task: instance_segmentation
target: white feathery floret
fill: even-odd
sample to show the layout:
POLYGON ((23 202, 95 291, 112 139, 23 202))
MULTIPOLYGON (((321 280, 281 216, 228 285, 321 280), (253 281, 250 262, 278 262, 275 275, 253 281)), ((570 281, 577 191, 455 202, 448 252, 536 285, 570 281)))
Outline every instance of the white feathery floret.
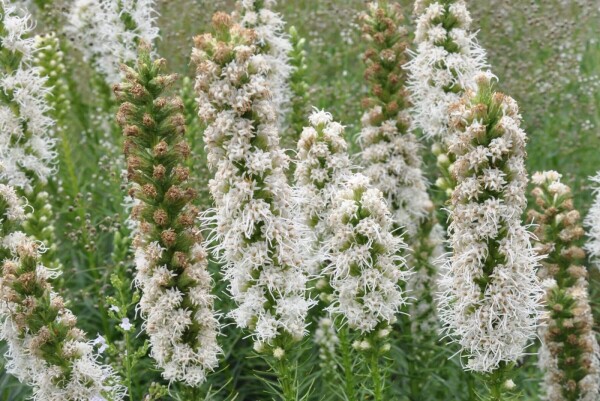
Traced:
POLYGON ((405 230, 408 236, 412 238, 417 235, 421 221, 428 216, 433 207, 432 203, 427 192, 427 183, 421 168, 422 161, 419 154, 421 147, 416 137, 410 133, 403 134, 398 131, 396 121, 392 120, 385 121, 378 125, 372 125, 373 114, 382 114, 376 108, 365 113, 359 139, 362 147, 361 157, 365 166, 363 173, 369 177, 374 185, 384 194, 393 214, 395 224, 405 230))
POLYGON ((238 9, 240 26, 254 30, 256 34, 256 44, 268 63, 272 72, 269 82, 274 103, 281 123, 289 109, 292 93, 288 83, 293 68, 290 64, 289 55, 292 50, 292 45, 289 39, 289 35, 285 32, 285 22, 280 14, 272 10, 277 2, 273 0, 238 0, 238 9))
POLYGON ((361 174, 354 174, 345 181, 333 200, 332 210, 327 221, 334 236, 325 243, 329 253, 328 258, 331 262, 324 272, 330 276, 330 282, 334 292, 334 300, 331 306, 327 308, 333 316, 341 315, 350 328, 363 334, 372 332, 395 322, 397 313, 406 302, 406 298, 400 286, 407 278, 407 273, 404 259, 400 254, 406 246, 400 237, 391 233, 393 221, 381 191, 371 186, 368 178, 361 174))
POLYGON ((41 75, 38 67, 32 66, 36 48, 34 39, 29 36, 34 26, 29 14, 17 12, 15 6, 3 0, 0 5, 3 10, 0 23, 4 29, 1 39, 2 47, 10 52, 10 57, 5 57, 0 68, 0 88, 5 95, 0 103, 0 180, 29 193, 38 182, 45 183, 55 171, 56 152, 54 150, 56 140, 50 136, 54 122, 48 115, 49 107, 46 101, 47 94, 46 79, 41 75))
POLYGON ((464 0, 444 2, 426 0, 415 2, 415 15, 418 15, 415 37, 416 51, 412 53, 412 59, 406 66, 410 72, 409 85, 413 105, 414 127, 421 129, 425 137, 440 139, 448 134, 449 124, 448 110, 451 105, 459 100, 465 89, 473 88, 474 83, 473 78, 478 72, 486 67, 486 58, 485 51, 478 44, 474 33, 469 30, 472 21, 464 0), (451 20, 451 29, 447 30, 443 24, 451 20))
POLYGON ((592 261, 597 268, 600 268, 600 170, 595 177, 590 177, 590 180, 597 186, 594 190, 595 198, 593 203, 589 210, 584 222, 588 230, 587 233, 588 239, 585 245, 585 249, 588 253, 592 261))
POLYGON ((194 285, 184 291, 175 286, 168 289, 169 283, 179 277, 166 266, 158 264, 165 249, 157 242, 144 242, 142 233, 138 233, 136 240, 135 258, 136 270, 135 282, 143 290, 138 308, 145 320, 144 328, 150 338, 151 346, 151 355, 162 370, 162 376, 169 381, 181 381, 190 386, 198 386, 206 381, 207 373, 214 370, 218 365, 218 356, 222 351, 217 340, 219 329, 219 323, 213 309, 214 297, 211 293, 212 279, 207 269, 208 257, 202 244, 195 244, 190 252, 190 263, 185 270, 185 278, 193 281, 194 285), (186 340, 184 336, 193 324, 199 329, 193 341, 186 340), (183 306, 186 301, 195 307, 195 311, 183 306))
POLYGON ((18 196, 12 187, 0 184, 0 248, 9 257, 1 261, 0 278, 0 340, 7 343, 6 362, 6 371, 33 388, 32 400, 37 401, 87 401, 93 399, 118 401, 124 399, 125 389, 120 385, 112 368, 100 363, 92 342, 86 340, 83 332, 75 327, 76 318, 69 309, 65 308, 63 299, 54 292, 49 280, 56 278, 61 273, 47 268, 40 263, 40 244, 22 232, 13 230, 25 219, 24 209, 18 196), (50 355, 40 347, 52 341, 50 355))
POLYGON ((258 351, 286 334, 297 341, 305 335, 308 309, 315 303, 307 297, 307 268, 304 263, 307 249, 303 225, 299 223, 293 207, 293 192, 287 180, 288 157, 279 145, 280 138, 277 123, 277 107, 271 95, 272 66, 264 55, 258 53, 254 32, 233 24, 227 15, 221 14, 213 17, 226 22, 219 27, 230 32, 231 43, 218 42, 210 33, 196 38, 193 59, 197 64, 196 90, 198 94, 199 115, 207 125, 204 133, 209 166, 216 173, 209 185, 216 207, 215 214, 209 218, 217 226, 214 232, 217 242, 215 252, 224 264, 224 276, 230 282, 229 290, 238 307, 229 313, 239 327, 251 329, 258 351), (231 57, 217 59, 210 56, 215 48, 231 48, 231 57))
POLYGON ((440 314, 447 335, 460 344, 462 354, 467 357, 466 369, 483 372, 493 371, 503 362, 515 362, 522 356, 529 341, 534 338, 540 313, 542 292, 535 271, 539 259, 531 244, 531 234, 523 224, 521 219, 526 203, 525 191, 527 183, 527 173, 525 169, 525 154, 526 134, 520 127, 520 117, 517 104, 512 98, 492 91, 491 76, 483 74, 477 77, 479 88, 477 93, 469 91, 459 104, 455 105, 452 122, 456 130, 448 142, 450 151, 457 159, 450 169, 458 183, 451 196, 449 240, 453 252, 448 260, 440 286, 443 290, 440 299, 440 314))
POLYGON ((351 164, 348 152, 348 145, 344 138, 344 128, 340 123, 333 121, 331 114, 324 111, 315 110, 309 117, 310 126, 305 127, 302 132, 297 147, 297 158, 295 174, 297 201, 306 223, 313 231, 315 235, 315 256, 310 265, 312 274, 320 274, 320 266, 323 262, 323 254, 320 249, 322 241, 332 235, 327 227, 327 217, 331 209, 331 204, 342 180, 351 173, 351 164))
POLYGON ((121 78, 119 67, 121 63, 130 63, 137 59, 137 52, 138 42, 142 41, 151 44, 159 37, 159 30, 156 26, 157 13, 155 9, 155 0, 75 0, 72 4, 68 16, 68 23, 64 30, 72 40, 73 44, 82 54, 85 61, 91 62, 97 72, 104 76, 107 83, 112 84, 119 82, 121 78), (127 27, 122 17, 125 14, 131 18, 133 27, 127 27))
POLYGON ((370 87, 370 95, 362 101, 365 111, 361 119, 362 127, 359 138, 363 172, 371 181, 372 185, 382 192, 387 202, 394 221, 395 234, 402 236, 413 251, 405 256, 415 272, 408 279, 406 290, 416 301, 409 306, 410 321, 413 335, 435 332, 438 321, 435 311, 434 298, 436 289, 438 259, 443 255, 443 229, 437 224, 434 207, 427 191, 429 184, 422 170, 421 145, 410 129, 412 121, 409 111, 410 103, 405 86, 407 74, 402 68, 407 56, 405 51, 408 32, 403 23, 403 12, 397 4, 371 2, 368 6, 368 12, 362 15, 364 37, 369 46, 363 56, 366 66, 365 77, 370 87))

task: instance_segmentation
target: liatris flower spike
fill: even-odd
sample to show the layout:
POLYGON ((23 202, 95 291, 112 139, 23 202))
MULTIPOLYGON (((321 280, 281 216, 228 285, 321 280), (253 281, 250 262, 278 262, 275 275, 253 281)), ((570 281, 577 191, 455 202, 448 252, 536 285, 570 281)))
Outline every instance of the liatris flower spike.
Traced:
POLYGON ((367 177, 361 174, 354 174, 345 181, 334 198, 328 221, 333 236, 325 243, 330 264, 325 270, 333 289, 332 304, 327 308, 340 324, 340 343, 343 362, 342 366, 345 372, 346 397, 354 399, 352 368, 348 362, 348 332, 351 331, 356 339, 353 345, 361 354, 368 364, 371 380, 371 387, 367 391, 372 391, 375 401, 383 401, 387 369, 382 369, 383 355, 390 350, 389 334, 399 312, 406 302, 406 297, 401 287, 407 276, 407 269, 401 253, 406 246, 400 237, 392 233, 393 221, 382 194, 379 190, 371 186, 367 177))
POLYGON ((362 103, 366 110, 362 118, 362 127, 359 138, 364 174, 370 178, 372 184, 381 191, 386 199, 393 218, 396 235, 402 235, 414 252, 406 255, 415 273, 408 278, 408 287, 416 302, 410 305, 411 325, 415 335, 430 332, 437 326, 437 320, 433 298, 436 291, 437 261, 443 253, 443 230, 437 223, 434 206, 427 192, 428 183, 422 171, 422 160, 419 154, 421 147, 417 138, 410 130, 411 120, 409 113, 410 104, 406 87, 406 73, 401 66, 406 63, 407 29, 402 25, 403 17, 400 6, 387 2, 369 3, 367 12, 362 16, 364 36, 370 46, 363 55, 366 65, 365 78, 370 86, 370 96, 365 98, 362 103))
POLYGON ((416 0, 414 13, 417 24, 415 36, 416 51, 412 55, 412 59, 406 66, 410 72, 410 91, 414 109, 414 128, 419 128, 425 137, 439 141, 449 133, 450 116, 448 110, 451 105, 458 101, 466 89, 473 88, 475 75, 486 67, 485 52, 476 42, 475 34, 470 31, 472 20, 464 0, 416 0))
POLYGON ((445 275, 441 281, 440 316, 444 324, 444 332, 460 345, 461 353, 467 358, 466 369, 489 373, 510 365, 524 355, 527 344, 534 338, 540 314, 542 291, 534 271, 539 259, 531 245, 531 235, 520 220, 526 204, 525 191, 527 180, 525 165, 526 133, 521 129, 517 103, 511 98, 493 90, 490 75, 482 74, 477 77, 478 91, 467 93, 460 103, 453 107, 453 125, 455 131, 449 141, 449 150, 457 160, 451 170, 458 184, 452 193, 450 211, 449 240, 453 252, 445 268, 445 275))
POLYGON ((355 174, 347 179, 334 198, 328 221, 331 231, 335 234, 329 240, 326 247, 330 252, 328 256, 331 262, 325 272, 331 276, 331 284, 334 290, 334 303, 328 308, 333 314, 342 316, 349 328, 365 335, 387 329, 396 319, 396 315, 407 300, 399 285, 408 277, 405 262, 400 253, 406 246, 400 237, 392 234, 392 218, 381 192, 371 186, 368 178, 361 174, 355 174))
POLYGON ((0 62, 0 87, 5 95, 0 102, 0 162, 0 181, 31 194, 35 185, 44 184, 55 171, 55 139, 51 136, 54 123, 48 114, 50 110, 46 98, 48 92, 46 81, 38 67, 33 66, 36 49, 35 40, 29 36, 33 28, 33 24, 28 14, 21 16, 13 5, 6 1, 2 0, 0 4, 1 47, 7 53, 0 62))
POLYGON ((108 0, 104 1, 92 0, 75 0, 71 6, 68 17, 68 24, 65 29, 73 44, 82 54, 85 61, 91 62, 96 71, 104 77, 107 83, 112 84, 117 82, 121 79, 119 67, 121 63, 133 63, 136 59, 138 42, 153 43, 158 37, 158 29, 155 25, 157 14, 155 10, 155 0, 108 0))
POLYGON ((539 330, 542 346, 540 353, 539 364, 545 375, 543 390, 549 401, 597 401, 600 393, 600 361, 598 341, 593 330, 594 324, 588 291, 587 270, 584 264, 586 254, 579 245, 584 234, 580 221, 580 214, 573 206, 571 189, 560 181, 561 175, 553 170, 534 174, 532 180, 535 186, 532 194, 535 198, 534 206, 528 213, 532 222, 537 225, 536 232, 539 242, 537 247, 539 254, 543 257, 542 266, 538 274, 542 280, 545 291, 546 316, 539 330))
POLYGON ((177 97, 169 97, 164 94, 176 79, 176 75, 164 75, 165 60, 151 60, 149 48, 142 46, 135 69, 122 65, 126 81, 113 87, 120 104, 117 120, 125 135, 124 151, 127 161, 128 178, 132 185, 129 193, 139 201, 132 209, 132 218, 139 223, 134 242, 136 270, 135 282, 143 290, 139 308, 145 321, 144 328, 150 338, 151 354, 168 381, 181 381, 190 386, 198 386, 206 380, 206 374, 217 367, 220 348, 217 342, 218 324, 213 307, 214 298, 211 294, 212 280, 207 270, 207 254, 202 244, 203 237, 196 223, 199 211, 192 203, 197 194, 188 184, 190 172, 184 164, 191 150, 184 138, 185 129, 182 100, 177 97))
POLYGON ((54 292, 50 280, 56 277, 59 273, 42 265, 40 261, 40 244, 18 230, 25 218, 24 206, 13 188, 0 183, 0 254, 2 267, 0 273, 0 341, 6 341, 8 348, 6 369, 18 379, 33 388, 33 399, 37 401, 79 401, 92 399, 118 401, 124 398, 124 390, 111 368, 100 364, 92 342, 86 341, 84 332, 76 327, 77 319, 65 305, 64 300, 54 292))
POLYGON ((595 198, 593 203, 585 220, 585 225, 588 229, 587 235, 588 239, 585 245, 585 248, 596 267, 600 269, 600 170, 596 176, 590 178, 595 185, 595 198))
POLYGON ((215 225, 216 253, 224 264, 225 278, 230 281, 230 292, 238 307, 229 313, 239 327, 249 329, 255 341, 255 350, 268 352, 280 357, 306 334, 306 315, 313 302, 307 298, 306 286, 308 275, 304 264, 307 248, 302 227, 292 213, 293 194, 285 176, 289 159, 280 147, 276 105, 273 100, 269 81, 272 76, 271 66, 258 51, 255 32, 236 25, 228 14, 218 13, 213 16, 214 34, 206 34, 196 37, 192 58, 197 67, 196 89, 200 116, 207 126, 204 133, 209 165, 216 175, 209 185, 216 207, 215 215, 208 217, 215 225))
POLYGON ((293 71, 293 67, 290 63, 290 54, 293 49, 289 37, 285 31, 285 22, 280 14, 272 10, 277 2, 273 0, 238 0, 237 5, 238 21, 241 26, 252 30, 256 34, 254 43, 259 54, 263 55, 265 62, 271 70, 271 76, 268 82, 276 109, 279 116, 279 124, 282 125, 289 108, 292 94, 289 84, 290 76, 293 71))
POLYGON ((348 145, 344 138, 344 128, 340 123, 333 121, 331 114, 324 111, 315 110, 309 117, 310 126, 304 128, 298 143, 295 176, 298 203, 302 212, 306 225, 313 230, 315 236, 314 253, 315 259, 311 265, 311 274, 321 276, 324 261, 322 257, 322 243, 333 235, 327 223, 333 199, 339 189, 340 183, 351 174, 351 164, 348 152, 348 145))

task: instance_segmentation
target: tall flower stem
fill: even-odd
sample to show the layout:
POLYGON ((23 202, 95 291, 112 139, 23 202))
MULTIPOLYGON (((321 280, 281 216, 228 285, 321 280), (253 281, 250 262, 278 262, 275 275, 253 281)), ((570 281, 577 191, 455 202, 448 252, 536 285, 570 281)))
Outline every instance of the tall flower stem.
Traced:
POLYGON ((207 269, 208 261, 201 229, 195 225, 200 211, 192 204, 198 194, 189 184, 190 170, 184 165, 191 152, 185 137, 185 120, 182 114, 183 104, 180 98, 168 95, 168 91, 177 78, 174 74, 163 74, 165 59, 152 60, 149 47, 141 46, 138 61, 134 68, 123 66, 125 81, 113 87, 120 104, 117 120, 125 137, 124 151, 128 165, 129 193, 137 202, 130 212, 137 225, 134 242, 136 267, 136 283, 142 292, 139 308, 151 343, 151 355, 163 371, 163 376, 171 382, 180 381, 191 387, 200 386, 206 379, 206 375, 216 367, 221 350, 216 340, 219 325, 213 308, 214 297, 211 293, 212 279, 207 269))
POLYGON ((292 362, 286 357, 280 359, 275 362, 275 367, 277 374, 278 380, 282 391, 283 401, 297 401, 298 397, 297 398, 298 393, 297 382, 295 374, 297 370, 290 366, 292 362))
POLYGON ((372 352, 370 359, 370 371, 371 379, 373 383, 374 401, 383 401, 383 390, 385 383, 384 379, 381 374, 380 365, 380 358, 377 352, 372 352))
POLYGON ((352 352, 352 347, 349 336, 349 328, 346 326, 340 328, 338 332, 340 343, 340 350, 342 358, 342 367, 344 374, 344 379, 345 395, 349 401, 357 401, 354 367, 352 352))
MULTIPOLYGON (((306 332, 306 319, 309 308, 315 303, 307 295, 308 270, 305 262, 307 249, 303 226, 293 211, 294 194, 286 178, 290 160, 280 146, 279 107, 276 98, 279 87, 273 60, 261 52, 265 50, 258 45, 257 30, 242 27, 229 15, 217 12, 212 18, 213 32, 195 37, 192 60, 197 66, 196 86, 199 114, 206 126, 204 133, 209 166, 216 176, 208 183, 216 208, 206 219, 215 226, 215 254, 223 263, 224 276, 229 283, 229 290, 236 305, 228 314, 240 328, 249 330, 254 341, 254 349, 268 362, 288 357, 289 352, 301 341, 306 332)), ((279 377, 279 384, 287 386, 276 390, 289 395, 288 378, 279 377)))
POLYGON ((469 91, 455 109, 452 120, 455 131, 450 137, 448 149, 456 158, 453 174, 458 183, 451 196, 449 235, 453 253, 447 262, 441 285, 444 291, 440 299, 440 315, 445 326, 445 332, 461 345, 467 369, 488 374, 521 358, 527 345, 535 336, 540 312, 542 292, 535 269, 539 259, 531 244, 532 238, 521 219, 527 200, 525 196, 527 177, 525 166, 525 148, 527 137, 520 125, 520 117, 516 100, 494 90, 491 74, 482 74, 477 77, 478 92, 469 91))

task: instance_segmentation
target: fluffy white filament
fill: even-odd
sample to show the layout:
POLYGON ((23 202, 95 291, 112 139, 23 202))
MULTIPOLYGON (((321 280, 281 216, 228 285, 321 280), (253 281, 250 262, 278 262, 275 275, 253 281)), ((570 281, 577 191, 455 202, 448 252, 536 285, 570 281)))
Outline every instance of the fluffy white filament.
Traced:
POLYGON ((475 34, 470 32, 471 18, 463 0, 449 2, 427 1, 417 1, 415 5, 415 15, 418 15, 415 37, 416 51, 412 54, 413 58, 407 65, 410 73, 409 84, 414 117, 414 128, 421 129, 425 137, 439 139, 448 134, 448 108, 460 98, 464 90, 472 87, 475 74, 486 67, 485 52, 476 42, 475 34), (454 21, 450 30, 446 30, 441 23, 447 20, 454 21))
POLYGON ((331 286, 334 290, 334 301, 328 309, 333 315, 341 315, 347 323, 349 328, 363 333, 368 333, 394 322, 401 307, 407 302, 400 285, 407 277, 405 262, 399 253, 406 247, 401 238, 391 232, 393 222, 388 208, 381 192, 371 186, 367 177, 361 174, 353 174, 343 185, 334 198, 331 213, 328 220, 333 235, 326 245, 329 252, 328 258, 331 262, 325 272, 330 275, 331 286))
POLYGON ((600 268, 600 172, 595 176, 589 179, 596 184, 594 201, 585 220, 585 225, 588 229, 587 235, 588 239, 585 245, 585 249, 588 253, 594 264, 597 268, 600 268))
POLYGON ((82 54, 85 61, 91 62, 96 70, 105 77, 108 84, 118 83, 121 79, 119 64, 133 62, 137 57, 138 40, 142 40, 147 43, 152 43, 159 37, 159 31, 155 24, 157 16, 155 9, 155 0, 75 0, 72 4, 68 16, 68 24, 65 28, 66 33, 72 40, 73 44, 82 54), (123 20, 125 16, 130 17, 132 26, 127 26, 123 20))
POLYGON ((33 24, 28 14, 20 15, 14 6, 3 0, 0 4, 3 11, 1 16, 4 36, 0 37, 3 48, 9 51, 14 60, 18 60, 15 65, 8 65, 12 62, 7 58, 0 67, 0 87, 6 100, 0 103, 0 180, 27 192, 31 191, 37 180, 43 184, 55 171, 54 163, 56 156, 54 149, 55 141, 50 135, 54 121, 47 115, 49 107, 46 101, 48 90, 45 85, 46 79, 40 74, 40 70, 32 65, 35 49, 34 39, 29 37, 33 24))
POLYGON ((440 316, 445 326, 445 332, 461 345, 463 354, 468 358, 466 369, 489 372, 497 368, 501 362, 513 362, 522 356, 528 341, 535 337, 542 293, 535 272, 538 259, 531 245, 529 231, 522 225, 521 218, 526 203, 525 190, 527 183, 527 174, 524 163, 526 136, 521 128, 517 105, 514 99, 491 91, 489 75, 478 76, 480 88, 478 93, 469 92, 455 108, 452 121, 457 127, 449 142, 449 151, 457 157, 451 169, 457 181, 451 200, 449 238, 453 253, 445 267, 445 274, 441 282, 440 316), (497 112, 497 120, 486 123, 483 119, 488 118, 497 112))

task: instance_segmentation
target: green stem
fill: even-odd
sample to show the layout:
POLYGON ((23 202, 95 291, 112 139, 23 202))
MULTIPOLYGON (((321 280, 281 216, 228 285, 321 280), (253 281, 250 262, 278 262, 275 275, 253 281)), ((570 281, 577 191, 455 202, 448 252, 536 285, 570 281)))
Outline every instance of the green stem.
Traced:
POLYGON ((129 332, 126 331, 124 334, 125 338, 126 348, 126 356, 125 360, 126 368, 126 376, 129 398, 130 400, 134 400, 134 392, 133 379, 131 355, 131 344, 129 332))
POLYGON ((352 366, 351 346, 349 342, 348 333, 347 327, 343 327, 339 330, 340 348, 342 355, 342 366, 344 371, 345 377, 345 393, 347 401, 355 401, 357 400, 355 388, 354 377, 352 366))
POLYGON ((275 363, 276 368, 276 372, 281 389, 283 398, 281 399, 284 401, 297 401, 297 396, 296 398, 297 393, 295 375, 291 374, 293 369, 290 369, 290 362, 289 358, 283 357, 275 363))
POLYGON ((372 352, 370 359, 370 371, 373 384, 374 397, 374 401, 383 401, 383 381, 381 375, 379 363, 379 357, 377 352, 372 352))
POLYGON ((467 378, 467 382, 469 398, 469 401, 478 401, 479 399, 476 392, 474 376, 468 373, 467 378))
POLYGON ((513 365, 501 365, 501 366, 485 378, 489 392, 487 400, 490 401, 515 400, 511 395, 511 391, 506 386, 507 381, 509 380, 513 371, 513 365))

